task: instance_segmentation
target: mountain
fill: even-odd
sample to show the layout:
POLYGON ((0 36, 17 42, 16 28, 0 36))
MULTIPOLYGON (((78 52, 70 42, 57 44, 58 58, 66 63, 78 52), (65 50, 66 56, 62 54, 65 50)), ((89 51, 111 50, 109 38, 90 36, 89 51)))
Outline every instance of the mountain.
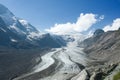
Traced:
POLYGON ((115 76, 120 76, 119 74, 120 70, 119 72, 120 66, 120 29, 113 31, 104 32, 103 30, 99 29, 95 31, 93 36, 91 37, 86 39, 79 44, 80 46, 84 48, 84 51, 87 55, 88 56, 93 59, 97 61, 98 65, 94 65, 94 68, 90 67, 88 71, 90 71, 91 79, 89 80, 116 80, 120 79, 120 78, 119 78, 115 76))
POLYGON ((51 35, 48 33, 42 33, 33 26, 27 21, 23 19, 17 17, 7 8, 1 4, 0 5, 0 80, 11 80, 16 77, 23 74, 24 73, 31 71, 34 66, 41 62, 41 56, 43 55, 47 52, 49 52, 51 48, 58 48, 62 46, 65 46, 66 44, 62 38, 59 37, 61 36, 56 37, 51 35))
POLYGON ((63 43, 60 44, 60 42, 56 40, 49 34, 44 34, 39 31, 33 26, 25 20, 21 19, 17 17, 15 17, 15 15, 11 12, 10 12, 8 8, 7 8, 1 4, 0 5, 0 38, 1 36, 0 42, 0 46, 4 46, 16 48, 24 48, 22 49, 35 47, 38 48, 38 47, 43 48, 54 48, 63 46, 63 43))
POLYGON ((102 35, 103 33, 104 35, 104 31, 101 29, 97 29, 94 33, 92 37, 91 35, 91 37, 86 39, 79 44, 80 46, 85 48, 89 47, 95 43, 95 41, 96 43, 98 39, 99 41, 99 39, 102 35))
POLYGON ((87 54, 88 52, 88 55, 97 59, 102 59, 110 61, 108 62, 112 62, 116 63, 120 61, 120 57, 119 59, 120 53, 119 55, 120 51, 120 30, 112 31, 105 32, 102 30, 96 30, 93 36, 87 39, 86 38, 83 42, 82 41, 80 45, 85 48, 84 50, 87 54))

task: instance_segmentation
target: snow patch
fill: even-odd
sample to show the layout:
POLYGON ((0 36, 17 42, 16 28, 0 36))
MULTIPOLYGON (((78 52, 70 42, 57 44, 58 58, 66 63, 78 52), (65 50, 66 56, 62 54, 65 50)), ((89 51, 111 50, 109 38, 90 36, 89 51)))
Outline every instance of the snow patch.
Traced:
POLYGON ((7 31, 2 28, 0 28, 0 29, 5 32, 7 31))
POLYGON ((17 42, 17 40, 13 39, 10 40, 13 42, 17 42))
POLYGON ((43 37, 45 33, 35 32, 30 32, 27 36, 28 41, 29 40, 36 39, 44 38, 43 37))
POLYGON ((16 23, 13 23, 13 25, 10 25, 9 29, 13 29, 14 30, 20 34, 27 34, 25 32, 21 30, 17 27, 16 28, 16 23))
POLYGON ((37 31, 33 28, 34 27, 25 20, 21 19, 19 19, 19 21, 26 29, 26 31, 30 33, 31 32, 35 32, 37 31), (34 30, 35 30, 35 31, 34 31, 34 30))
POLYGON ((28 22, 26 20, 20 19, 22 20, 18 20, 24 25, 28 25, 28 22))

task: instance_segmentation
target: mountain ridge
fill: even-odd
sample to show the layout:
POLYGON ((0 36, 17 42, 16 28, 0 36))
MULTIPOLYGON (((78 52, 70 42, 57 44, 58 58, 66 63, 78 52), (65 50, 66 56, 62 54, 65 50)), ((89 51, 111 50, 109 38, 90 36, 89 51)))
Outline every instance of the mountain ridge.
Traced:
POLYGON ((120 54, 119 48, 120 50, 120 40, 119 42, 120 38, 120 31, 119 29, 115 31, 101 32, 103 33, 97 36, 93 35, 93 36, 87 39, 86 38, 83 42, 82 41, 80 45, 84 45, 81 47, 84 47, 84 50, 87 54, 88 52, 88 55, 92 57, 92 56, 97 59, 109 59, 108 61, 116 63, 120 61, 120 59, 116 56, 120 55, 119 52, 120 54), (109 58, 111 57, 117 57, 115 58, 109 58))
POLYGON ((16 48, 24 48, 22 49, 27 48, 25 49, 34 47, 36 48, 40 47, 41 48, 46 48, 46 47, 50 48, 54 48, 64 46, 63 43, 60 43, 56 40, 50 35, 46 35, 49 33, 44 33, 44 34, 39 31, 33 26, 28 22, 25 20, 15 17, 15 15, 7 8, 1 4, 0 5, 0 11, 1 9, 0 14, 0 32, 1 36, 0 37, 3 37, 3 39, 0 39, 1 44, 0 45, 4 46, 8 46, 11 47, 9 46, 16 48), (48 40, 44 38, 46 38, 49 37, 49 39, 48 40), (55 45, 51 45, 51 43, 53 44, 55 45), (43 36, 48 36, 46 37, 43 36), (44 40, 46 41, 43 41, 44 40))

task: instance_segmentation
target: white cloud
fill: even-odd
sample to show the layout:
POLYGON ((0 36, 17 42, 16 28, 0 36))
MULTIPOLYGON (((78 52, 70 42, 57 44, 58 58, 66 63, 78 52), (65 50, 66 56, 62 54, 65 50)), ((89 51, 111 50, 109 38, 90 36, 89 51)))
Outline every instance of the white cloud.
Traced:
POLYGON ((89 13, 85 14, 81 13, 80 16, 81 17, 78 17, 77 21, 74 23, 66 22, 68 23, 62 24, 56 24, 52 27, 49 29, 44 30, 48 32, 50 33, 57 34, 66 34, 80 32, 86 31, 94 24, 98 21, 105 18, 103 17, 105 16, 102 16, 97 19, 97 15, 95 14, 89 13))
POLYGON ((105 32, 108 31, 118 30, 119 27, 120 29, 120 18, 118 18, 112 21, 114 22, 110 25, 105 26, 103 29, 105 32))

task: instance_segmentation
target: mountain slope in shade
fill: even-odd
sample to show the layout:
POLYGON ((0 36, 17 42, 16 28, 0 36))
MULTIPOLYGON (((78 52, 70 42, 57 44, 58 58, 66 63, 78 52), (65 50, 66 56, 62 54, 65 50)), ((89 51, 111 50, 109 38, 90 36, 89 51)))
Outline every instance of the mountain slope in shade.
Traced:
POLYGON ((60 47, 64 45, 58 42, 60 41, 55 40, 51 35, 45 34, 44 34, 39 31, 33 26, 25 20, 15 17, 15 16, 11 11, 10 13, 9 9, 4 6, 0 4, 0 37, 1 37, 0 41, 0 45, 3 46, 18 48, 30 48, 34 47, 38 48, 37 47, 44 48, 46 47, 51 48, 60 47))

